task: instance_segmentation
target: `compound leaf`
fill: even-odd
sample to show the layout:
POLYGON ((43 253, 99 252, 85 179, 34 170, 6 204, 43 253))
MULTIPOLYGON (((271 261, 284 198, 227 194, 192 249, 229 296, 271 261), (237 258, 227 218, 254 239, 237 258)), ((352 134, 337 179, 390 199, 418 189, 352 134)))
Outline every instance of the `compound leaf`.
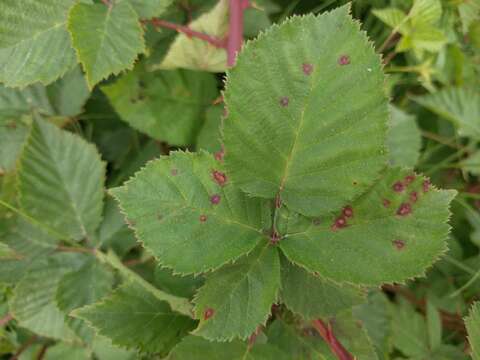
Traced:
POLYGON ((50 83, 63 75, 77 63, 66 26, 67 15, 70 8, 77 0, 6 0, 0 2, 0 29, 0 81, 11 87, 24 87, 35 82, 50 83))
POLYGON ((71 34, 73 45, 77 51, 78 57, 85 70, 89 87, 93 88, 95 84, 112 74, 117 74, 126 69, 131 69, 138 54, 144 51, 143 31, 138 20, 138 16, 127 1, 112 3, 109 7, 102 4, 92 4, 78 3, 71 9, 68 21, 68 28, 71 34))
POLYGON ((100 335, 110 338, 113 344, 127 348, 138 348, 145 352, 157 352, 164 356, 180 339, 182 335, 186 335, 194 326, 195 322, 188 317, 172 311, 167 303, 158 299, 153 295, 137 285, 128 284, 119 288, 111 295, 100 302, 77 309, 71 315, 87 321, 100 335))
POLYGON ((348 14, 348 5, 318 16, 293 17, 279 26, 273 26, 254 41, 248 43, 239 55, 237 64, 228 74, 225 96, 229 114, 224 123, 224 142, 226 149, 226 165, 234 181, 245 191, 256 196, 273 198, 278 192, 288 207, 305 215, 315 216, 337 209, 367 189, 374 181, 385 164, 386 157, 384 146, 388 112, 381 61, 357 23, 348 14))
POLYGON ((30 134, 27 140, 20 160, 18 177, 19 201, 24 211, 33 218, 49 226, 61 234, 68 235, 78 240, 92 235, 101 220, 102 205, 105 168, 95 147, 77 136, 62 130, 39 118, 33 122, 30 134))
POLYGON ((263 236, 264 220, 269 222, 269 213, 261 200, 248 197, 234 186, 225 172, 222 164, 214 159, 213 155, 203 152, 194 154, 179 152, 174 152, 170 155, 151 162, 122 187, 111 190, 112 194, 117 198, 138 238, 151 253, 157 257, 162 265, 171 268, 176 272, 185 274, 198 273, 217 268, 227 262, 235 259, 252 250, 263 236))
POLYGON ((350 204, 352 213, 350 218, 337 214, 310 221, 305 231, 294 232, 280 241, 280 246, 289 260, 323 276, 336 280, 368 285, 379 285, 386 282, 400 282, 412 277, 420 275, 446 250, 446 238, 450 228, 447 222, 449 215, 448 205, 456 193, 452 190, 438 190, 430 185, 429 180, 405 170, 389 169, 377 183, 366 193, 350 204))
POLYGON ((200 323, 195 333, 208 339, 225 341, 237 337, 244 339, 251 335, 259 325, 264 324, 270 312, 271 306, 276 300, 280 284, 280 266, 277 249, 266 243, 247 256, 241 258, 233 264, 229 264, 215 272, 207 278, 205 285, 201 287, 194 300, 196 304, 195 310, 196 318, 200 319, 200 323))

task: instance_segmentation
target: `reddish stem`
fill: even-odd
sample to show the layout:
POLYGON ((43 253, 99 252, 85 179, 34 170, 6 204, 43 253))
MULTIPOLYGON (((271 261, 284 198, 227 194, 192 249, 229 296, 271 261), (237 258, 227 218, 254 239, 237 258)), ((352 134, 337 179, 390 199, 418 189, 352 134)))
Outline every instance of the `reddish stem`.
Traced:
POLYGON ((243 18, 244 10, 250 5, 249 0, 230 0, 230 4, 229 29, 229 33, 227 45, 227 65, 231 67, 235 65, 236 57, 242 46, 243 40, 243 18))
POLYGON ((0 326, 3 326, 7 324, 12 320, 13 320, 13 316, 11 314, 7 314, 2 318, 0 320, 0 326))
POLYGON ((312 321, 313 325, 320 335, 325 341, 329 346, 333 354, 340 360, 354 360, 354 357, 349 353, 335 336, 332 329, 331 322, 327 326, 321 319, 317 319, 312 321))
POLYGON ((153 25, 157 27, 161 27, 177 31, 186 35, 192 38, 192 37, 200 39, 209 43, 214 46, 218 48, 226 48, 225 41, 216 37, 194 30, 186 26, 170 22, 156 18, 148 20, 153 25))

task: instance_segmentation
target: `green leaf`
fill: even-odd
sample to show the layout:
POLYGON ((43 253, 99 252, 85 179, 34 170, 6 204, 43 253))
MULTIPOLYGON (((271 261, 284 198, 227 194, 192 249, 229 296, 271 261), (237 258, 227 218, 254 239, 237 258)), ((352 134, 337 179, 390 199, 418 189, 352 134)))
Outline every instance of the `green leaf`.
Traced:
POLYGON ((348 309, 365 301, 365 297, 361 289, 350 285, 338 285, 328 280, 312 274, 301 268, 292 264, 282 256, 281 266, 282 282, 281 299, 289 309, 303 316, 307 320, 316 318, 336 315, 339 312, 348 309))
POLYGON ((172 311, 167 303, 159 300, 139 286, 132 284, 128 284, 118 289, 111 295, 100 302, 75 310, 72 315, 87 321, 100 335, 110 338, 113 344, 127 348, 138 348, 142 351, 151 353, 155 352, 164 357, 176 343, 194 327, 194 321, 187 317, 172 311))
POLYGON ((173 0, 121 0, 129 3, 133 9, 137 12, 138 16, 143 19, 149 19, 154 17, 158 17, 165 13, 169 8, 169 7, 176 2, 173 0))
POLYGON ((1 30, 0 35, 0 82, 11 87, 23 87, 36 82, 41 82, 45 84, 51 83, 64 74, 75 65, 76 61, 74 51, 71 46, 70 38, 66 28, 67 13, 76 0, 5 0, 0 3, 0 26, 1 30))
POLYGON ((391 111, 390 126, 387 135, 387 146, 389 150, 389 162, 391 166, 411 167, 415 166, 419 157, 422 143, 420 130, 417 125, 415 116, 410 115, 397 108, 392 106, 391 111))
POLYGON ((0 260, 9 259, 15 259, 19 257, 19 255, 12 249, 6 244, 2 243, 0 243, 0 260))
POLYGON ((394 29, 396 28, 400 29, 402 24, 406 21, 407 17, 405 13, 399 9, 393 8, 385 8, 381 9, 375 9, 371 12, 383 22, 389 26, 394 29))
POLYGON ((73 360, 84 360, 90 358, 87 349, 83 347, 78 346, 74 346, 66 343, 58 343, 50 347, 49 347, 43 359, 48 360, 66 360, 64 359, 73 360))
POLYGON ((114 83, 102 87, 102 91, 106 94, 113 107, 123 120, 133 127, 158 140, 165 141, 173 145, 187 145, 192 143, 201 126, 207 108, 218 94, 215 77, 211 74, 181 70, 175 71, 161 71, 150 73, 141 72, 141 68, 136 71, 129 72, 114 83))
POLYGON ((97 335, 93 341, 92 345, 92 349, 96 356, 100 360, 133 360, 137 359, 137 355, 135 351, 131 350, 126 350, 113 345, 109 339, 102 336, 97 335))
POLYGON ((430 349, 435 350, 440 347, 442 340, 442 327, 441 320, 439 312, 435 306, 431 301, 427 301, 427 315, 428 337, 429 341, 430 349))
POLYGON ((458 128, 459 136, 468 136, 476 139, 480 139, 480 124, 478 120, 480 117, 480 96, 478 92, 467 88, 456 88, 452 87, 434 93, 419 97, 414 97, 413 100, 438 115, 452 122, 458 128))
POLYGON ((73 45, 86 73, 88 84, 90 88, 110 75, 119 73, 124 70, 132 68, 138 54, 144 51, 143 31, 138 20, 137 14, 126 1, 114 3, 108 7, 103 4, 89 4, 79 3, 74 6, 70 12, 68 22, 68 28, 71 34, 73 45))
MULTIPOLYGON (((224 72, 227 67, 227 54, 224 48, 218 48, 206 41, 188 36, 186 34, 180 33, 175 39, 163 61, 158 65, 154 65, 152 69, 172 69, 181 68, 214 72, 224 72)), ((189 24, 190 29, 207 34, 220 40, 225 39, 228 32, 228 0, 219 0, 216 6, 210 11, 204 14, 189 24)))
POLYGON ((198 288, 204 284, 204 278, 200 276, 195 277, 191 275, 185 276, 174 275, 171 269, 163 268, 160 266, 156 266, 154 274, 154 283, 158 288, 167 292, 171 294, 187 298, 192 298, 196 292, 198 288))
POLYGON ((404 354, 410 357, 429 358, 430 351, 428 344, 428 336, 427 327, 423 316, 416 312, 406 301, 402 301, 395 309, 393 312, 393 336, 394 346, 404 354))
POLYGON ((348 5, 318 16, 293 17, 279 26, 274 26, 255 40, 246 44, 238 57, 237 65, 228 74, 225 97, 229 115, 224 122, 224 142, 226 149, 226 165, 234 182, 251 195, 273 199, 278 192, 289 208, 305 215, 316 216, 338 209, 353 198, 366 190, 378 176, 385 164, 386 156, 384 146, 388 112, 381 61, 357 23, 348 14, 348 5))
POLYGON ((9 303, 10 310, 15 319, 19 322, 19 325, 28 329, 42 336, 58 339, 73 340, 75 337, 65 323, 65 315, 60 311, 56 305, 55 298, 58 285, 64 274, 69 271, 74 270, 80 266, 84 259, 77 254, 58 254, 54 257, 51 257, 35 266, 19 281, 14 290, 14 294, 9 303))
POLYGON ((188 360, 192 359, 192 355, 195 354, 195 360, 223 360, 227 359, 232 360, 285 360, 289 358, 275 346, 268 344, 262 344, 256 345, 251 348, 245 343, 235 340, 231 342, 212 342, 196 336, 188 336, 183 339, 172 351, 168 359, 171 360, 188 360))
POLYGON ((235 337, 245 339, 253 333, 259 325, 265 324, 271 309, 271 305, 276 301, 278 291, 280 287, 280 264, 276 248, 266 243, 247 256, 240 259, 233 264, 229 264, 215 272, 207 278, 205 285, 201 287, 194 300, 195 304, 195 316, 201 321, 195 333, 211 340, 230 340, 235 337))
POLYGON ((369 191, 350 204, 353 212, 353 217, 347 219, 347 227, 335 228, 337 213, 313 221, 309 220, 303 231, 294 232, 280 241, 280 247, 289 260, 323 276, 338 281, 344 281, 367 285, 379 285, 385 282, 400 282, 412 277, 422 275, 427 267, 431 265, 446 249, 446 238, 450 228, 447 222, 449 215, 448 205, 457 192, 453 190, 438 190, 429 185, 428 180, 407 170, 389 169, 383 176, 369 191), (394 191, 394 185, 401 182, 401 191, 394 191), (403 215, 398 214, 403 208, 403 215))
POLYGON ((409 16, 414 27, 418 27, 420 25, 434 25, 440 20, 442 13, 442 5, 440 0, 415 0, 411 9, 410 8, 409 16))
MULTIPOLYGON (((71 272, 67 274, 60 280, 56 295, 56 301, 60 310, 67 314, 75 309, 98 301, 109 293, 113 285, 114 279, 113 273, 103 265, 93 259, 85 263, 78 271, 71 272)), ((82 320, 66 316, 66 322, 70 328, 83 339, 92 339, 93 335, 88 327, 84 324, 82 320)))
POLYGON ((222 121, 224 109, 222 105, 216 105, 214 106, 210 106, 207 111, 205 121, 198 135, 196 143, 196 148, 205 150, 214 153, 221 151, 222 148, 221 143, 221 137, 220 128, 222 121))
POLYGON ((467 1, 463 1, 458 4, 458 9, 460 17, 462 24, 462 29, 464 34, 468 33, 471 25, 480 20, 480 0, 471 0, 467 1))
POLYGON ((223 187, 215 181, 214 173, 220 182, 225 171, 222 164, 216 161, 212 155, 204 152, 195 154, 179 152, 172 152, 170 156, 148 163, 146 167, 122 187, 111 190, 112 194, 117 198, 138 238, 151 253, 157 257, 161 265, 172 268, 175 272, 185 274, 198 273, 217 268, 229 261, 234 260, 253 249, 264 236, 262 230, 269 221, 269 211, 260 200, 248 197, 233 185, 227 175, 223 187))
POLYGON ((68 235, 77 240, 92 236, 101 219, 105 166, 102 162, 96 149, 82 139, 55 126, 41 119, 35 119, 20 160, 18 179, 19 201, 25 213, 45 224, 62 234, 68 235))
POLYGON ((465 320, 465 324, 467 329, 468 335, 468 339, 470 346, 472 350, 472 356, 473 360, 480 360, 480 301, 473 304, 470 310, 469 315, 465 320))
POLYGON ((21 151, 23 143, 28 134, 28 125, 31 120, 28 116, 18 118, 15 116, 12 117, 8 116, 4 116, 0 115, 0 172, 7 172, 13 170, 15 167, 17 159, 21 151))

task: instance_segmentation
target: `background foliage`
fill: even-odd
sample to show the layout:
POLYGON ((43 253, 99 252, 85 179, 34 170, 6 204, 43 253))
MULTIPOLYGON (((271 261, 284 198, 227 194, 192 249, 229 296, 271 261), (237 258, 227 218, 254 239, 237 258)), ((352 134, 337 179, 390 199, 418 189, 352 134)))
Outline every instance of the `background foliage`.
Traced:
POLYGON ((2 0, 0 4, 0 355, 4 359, 352 359, 480 359, 480 241, 480 0, 354 0, 348 8, 344 0, 260 0, 245 2, 243 38, 257 40, 244 46, 236 65, 228 71, 235 39, 232 21, 242 0, 2 0))

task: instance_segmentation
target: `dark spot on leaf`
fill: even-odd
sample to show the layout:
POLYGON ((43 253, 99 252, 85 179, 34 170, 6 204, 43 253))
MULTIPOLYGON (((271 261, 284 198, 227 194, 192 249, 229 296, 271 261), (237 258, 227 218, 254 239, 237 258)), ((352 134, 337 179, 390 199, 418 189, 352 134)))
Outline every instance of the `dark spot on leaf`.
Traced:
POLYGON ((352 207, 348 205, 349 206, 344 207, 342 211, 343 216, 347 217, 345 218, 349 218, 353 217, 353 211, 352 207))
POLYGON ((178 175, 178 170, 176 169, 172 169, 171 171, 171 175, 174 176, 178 175))
POLYGON ((286 107, 289 105, 289 98, 287 97, 282 97, 279 102, 281 106, 286 107))
POLYGON ((385 200, 384 198, 382 202, 384 207, 386 207, 386 208, 390 206, 391 204, 390 200, 386 199, 385 200))
POLYGON ((397 215, 404 216, 409 215, 412 211, 411 205, 407 203, 402 203, 398 209, 397 211, 397 215))
POLYGON ((338 60, 338 64, 341 65, 346 65, 350 64, 350 57, 347 55, 341 55, 338 60))
POLYGON ((216 160, 221 162, 221 160, 222 162, 224 157, 224 153, 223 149, 219 151, 214 154, 214 156, 216 160))
POLYGON ((430 180, 426 179, 428 180, 424 180, 423 185, 423 192, 425 193, 429 191, 431 183, 430 184, 430 180))
POLYGON ((404 189, 405 188, 403 183, 399 181, 397 181, 392 187, 392 189, 396 192, 402 192, 404 189))
POLYGON ((303 71, 305 75, 310 76, 313 71, 313 64, 307 63, 303 63, 302 68, 303 71))
POLYGON ((161 221, 163 220, 163 215, 162 214, 158 214, 157 217, 158 220, 161 221))
POLYGON ((318 226, 321 224, 321 219, 319 218, 314 218, 312 221, 313 225, 318 226))
POLYGON ((343 228, 347 226, 347 222, 345 217, 343 215, 339 217, 335 220, 335 221, 331 228, 332 228, 333 231, 335 231, 339 229, 343 228))
POLYGON ((213 205, 215 205, 219 204, 221 199, 220 195, 216 194, 215 194, 211 196, 210 200, 213 205))
POLYGON ((413 204, 414 203, 418 200, 418 193, 415 191, 414 191, 410 193, 410 200, 413 204))
POLYGON ((415 179, 415 176, 413 175, 410 175, 406 176, 404 180, 405 180, 405 184, 408 185, 412 183, 415 179))
POLYGON ((223 173, 219 171, 215 170, 212 173, 213 178, 216 183, 221 186, 224 186, 227 180, 227 176, 223 173))
POLYGON ((392 243, 396 248, 397 250, 401 250, 405 247, 405 243, 404 241, 399 239, 396 239, 392 241, 392 243))
POLYGON ((207 220, 207 216, 203 214, 199 217, 200 222, 206 222, 207 220))
POLYGON ((354 180, 352 184, 354 185, 356 185, 359 184, 355 181, 354 180))
POLYGON ((11 121, 7 123, 6 127, 11 130, 15 130, 17 127, 17 125, 15 121, 11 121))
POLYGON ((208 320, 209 319, 214 315, 215 311, 211 308, 207 308, 204 312, 204 320, 208 320))

